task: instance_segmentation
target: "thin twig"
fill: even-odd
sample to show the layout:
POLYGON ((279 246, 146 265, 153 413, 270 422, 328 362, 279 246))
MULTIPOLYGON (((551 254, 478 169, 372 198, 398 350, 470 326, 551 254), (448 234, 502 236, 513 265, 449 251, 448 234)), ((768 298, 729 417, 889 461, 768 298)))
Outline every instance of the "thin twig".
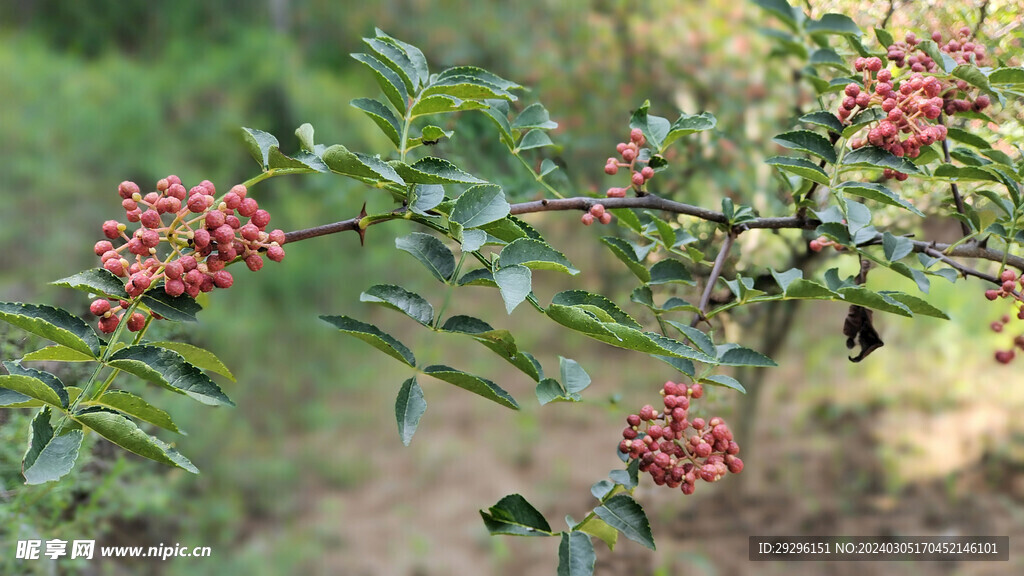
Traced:
MULTIPOLYGON (((956 183, 951 182, 950 187, 957 211, 961 215, 966 217, 966 213, 963 201, 956 183)), ((951 158, 947 139, 942 139, 942 145, 944 160, 947 164, 951 162, 951 158)), ((970 228, 965 221, 960 220, 961 229, 965 237, 971 234, 970 228)), ((944 123, 941 115, 938 123, 944 123)))
POLYGON ((690 326, 697 326, 702 320, 706 320, 705 314, 714 288, 735 238, 734 234, 730 232, 726 236, 708 277, 706 285, 698 305, 698 311, 690 326))

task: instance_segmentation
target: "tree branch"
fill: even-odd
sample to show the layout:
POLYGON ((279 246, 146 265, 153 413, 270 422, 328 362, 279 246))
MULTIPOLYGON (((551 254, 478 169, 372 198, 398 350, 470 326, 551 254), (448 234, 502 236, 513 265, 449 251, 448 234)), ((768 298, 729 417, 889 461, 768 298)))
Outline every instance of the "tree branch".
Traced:
POLYGON ((701 321, 706 319, 705 314, 710 301, 710 297, 735 238, 734 234, 730 232, 725 238, 718 255, 715 260, 704 290, 699 301, 698 311, 690 325, 695 327, 701 321))
MULTIPOLYGON (((951 182, 950 186, 955 205, 958 213, 964 217, 966 214, 963 201, 956 183, 951 182)), ((944 161, 947 164, 951 162, 951 158, 947 139, 942 139, 942 146, 944 161)), ((961 229, 965 237, 971 234, 970 228, 967 223, 962 220, 960 222, 961 229)), ((938 123, 944 123, 941 115, 938 123)))

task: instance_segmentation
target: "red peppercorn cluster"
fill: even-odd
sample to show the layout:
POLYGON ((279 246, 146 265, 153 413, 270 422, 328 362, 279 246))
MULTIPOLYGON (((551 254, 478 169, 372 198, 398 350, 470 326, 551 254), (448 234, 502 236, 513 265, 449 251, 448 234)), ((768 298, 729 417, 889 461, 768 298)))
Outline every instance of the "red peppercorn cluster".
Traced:
MULTIPOLYGON (((941 123, 932 123, 944 112, 949 115, 971 110, 980 111, 991 105, 988 95, 979 94, 972 100, 967 93, 972 89, 964 80, 949 81, 922 74, 936 70, 936 63, 918 47, 920 42, 913 33, 908 33, 905 41, 892 44, 887 57, 898 67, 910 67, 910 74, 896 80, 878 57, 858 58, 854 61, 855 70, 862 73, 863 85, 851 83, 846 86, 837 116, 844 123, 850 123, 855 113, 878 105, 887 116, 873 125, 865 137, 851 139, 850 146, 855 149, 868 144, 882 148, 899 157, 917 158, 921 147, 946 140, 947 128, 941 123)), ((960 40, 952 40, 940 48, 959 62, 978 62, 984 55, 984 48, 969 41, 970 30, 960 29, 960 40)), ((884 169, 884 177, 906 180, 907 175, 891 169, 884 169)), ((941 39, 941 34, 935 33, 932 37, 941 39)))
POLYGON ((635 128, 631 130, 629 143, 621 142, 617 144, 616 149, 622 160, 610 156, 607 160, 604 170, 607 175, 616 175, 620 168, 628 168, 630 173, 630 187, 613 187, 609 188, 606 193, 607 197, 621 198, 626 196, 627 191, 631 188, 639 193, 643 191, 643 185, 654 176, 654 169, 648 165, 639 166, 644 163, 640 158, 640 150, 647 143, 642 130, 635 128))
POLYGON ((716 482, 727 473, 740 473, 745 465, 737 455, 740 449, 725 421, 718 416, 706 421, 702 418, 687 420, 692 401, 703 397, 703 388, 698 382, 689 386, 668 381, 662 388, 664 411, 659 412, 650 405, 645 405, 638 413, 629 415, 618 449, 632 459, 640 459, 639 470, 650 474, 656 484, 676 488, 688 495, 694 492, 697 481, 716 482), (687 430, 693 431, 687 436, 687 430))
MULTIPOLYGON (((186 295, 195 298, 199 293, 232 286, 234 277, 224 268, 237 260, 244 260, 250 270, 257 271, 263 267, 262 251, 274 262, 284 259, 285 234, 282 230, 265 231, 271 217, 247 192, 245 185, 237 185, 218 199, 214 185, 206 180, 187 191, 177 176, 172 175, 157 181, 156 190, 143 195, 135 182, 125 181, 117 187, 127 221, 140 226, 129 236, 126 224, 113 220, 106 221, 102 228, 107 239, 96 242, 94 249, 106 270, 127 280, 125 290, 131 299, 139 297, 155 283, 163 279, 163 291, 172 296, 186 295), (163 254, 158 249, 163 242, 168 245, 163 254), (113 242, 119 240, 124 242, 115 248, 113 242)), ((90 311, 101 318, 98 326, 103 333, 113 332, 121 318, 120 311, 129 308, 130 302, 122 301, 113 304, 103 299, 92 302, 90 311)), ((135 313, 128 319, 128 328, 133 331, 141 328, 145 321, 143 314, 135 313)))
MULTIPOLYGON (((1017 312, 1016 319, 1024 321, 1024 275, 1018 277, 1013 270, 1005 269, 999 279, 1002 283, 999 290, 993 289, 986 290, 985 295, 988 300, 993 301, 1002 298, 1008 298, 1014 301, 1017 312)), ((1011 347, 1006 350, 997 350, 994 354, 996 361, 1006 365, 1015 358, 1015 348, 1024 351, 1024 334, 1018 334, 1013 338, 1011 347)), ((990 324, 991 331, 1002 334, 1011 320, 1010 315, 1003 315, 1000 320, 990 324)))
POLYGON ((586 226, 593 224, 595 220, 603 224, 609 224, 612 219, 611 213, 607 212, 605 208, 602 204, 594 204, 589 209, 581 218, 581 222, 586 226))
POLYGON ((815 252, 819 252, 825 248, 831 246, 837 251, 844 251, 844 246, 824 236, 821 236, 809 242, 809 248, 815 252))

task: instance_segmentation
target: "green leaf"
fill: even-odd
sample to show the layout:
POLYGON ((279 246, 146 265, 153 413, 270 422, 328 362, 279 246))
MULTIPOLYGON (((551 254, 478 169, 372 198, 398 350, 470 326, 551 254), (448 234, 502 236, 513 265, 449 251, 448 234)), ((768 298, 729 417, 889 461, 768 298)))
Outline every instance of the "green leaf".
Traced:
POLYGON ((406 236, 396 238, 395 242, 396 248, 409 253, 425 265, 438 280, 447 283, 454 273, 455 267, 455 261, 454 256, 448 247, 436 237, 424 233, 414 232, 406 236))
POLYGON ((646 139, 650 146, 659 151, 663 150, 663 144, 671 128, 670 122, 664 118, 647 114, 651 103, 648 100, 632 114, 630 122, 630 129, 641 129, 646 139))
POLYGON ((294 173, 301 173, 320 172, 325 173, 329 171, 327 167, 317 155, 303 151, 294 157, 291 157, 284 154, 277 148, 271 148, 269 158, 269 167, 272 169, 287 169, 294 173))
POLYGON ((704 354, 712 358, 717 358, 717 352, 715 346, 710 338, 703 332, 696 328, 683 323, 672 320, 667 320, 666 322, 681 332, 704 354))
POLYGON ((453 96, 442 94, 437 94, 420 98, 414 105, 410 113, 411 118, 436 114, 448 113, 460 111, 471 110, 485 109, 489 106, 484 102, 473 100, 464 100, 453 96))
POLYGON ((814 132, 803 130, 798 130, 777 135, 771 140, 787 148, 805 152, 819 157, 830 163, 835 163, 837 160, 835 149, 828 139, 814 132))
POLYGON ((557 570, 557 576, 593 576, 596 557, 592 541, 589 535, 581 531, 573 531, 571 532, 562 532, 559 547, 559 562, 557 570))
POLYGON ((691 286, 695 284, 692 275, 683 263, 675 259, 667 258, 656 262, 650 270, 650 279, 648 283, 652 285, 657 285, 669 283, 677 283, 691 286))
POLYGON ((186 295, 172 296, 168 294, 162 289, 162 284, 143 294, 141 302, 153 312, 168 320, 193 322, 197 321, 196 315, 203 309, 193 298, 186 295))
POLYGON ((335 316, 322 316, 320 318, 342 331, 368 343, 372 346, 394 358, 414 368, 416 363, 413 353, 403 344, 393 337, 370 324, 364 323, 346 316, 339 315, 335 316))
POLYGON ((23 459, 22 471, 28 485, 35 485, 57 480, 69 473, 76 462, 84 435, 81 430, 71 430, 54 438, 54 432, 50 423, 51 411, 49 407, 45 407, 34 417, 30 426, 30 442, 29 447, 23 459))
POLYGON ((988 77, 990 84, 1011 85, 1024 85, 1024 67, 1006 67, 999 68, 991 72, 988 77))
POLYGON ((676 243, 676 232, 669 223, 659 217, 651 211, 644 211, 651 219, 648 229, 653 225, 657 232, 662 244, 669 248, 670 248, 676 243))
POLYGON ((62 408, 67 408, 69 404, 69 396, 62 381, 56 376, 48 372, 25 367, 14 361, 4 361, 3 364, 10 376, 0 376, 0 386, 52 405, 62 408))
POLYGON ((235 383, 236 379, 230 371, 216 355, 207 350, 185 342, 165 341, 158 341, 154 342, 147 342, 147 344, 171 350, 181 355, 185 361, 200 369, 218 374, 225 377, 235 383))
POLYGON ((607 210, 615 216, 616 220, 619 224, 628 228, 638 233, 642 233, 642 225, 638 217, 632 209, 624 208, 607 210))
POLYGON ((421 97, 427 97, 440 94, 465 100, 475 100, 479 101, 491 99, 503 99, 515 101, 517 97, 495 85, 470 76, 450 76, 443 78, 439 77, 434 79, 422 92, 421 97))
POLYGON ((626 469, 620 469, 612 470, 609 474, 609 478, 615 483, 627 489, 633 489, 638 485, 639 479, 639 460, 634 460, 629 462, 626 469))
POLYGON ((959 64, 951 72, 952 76, 963 80, 972 85, 985 90, 990 90, 990 82, 987 76, 975 66, 970 64, 959 64))
POLYGON ((52 345, 29 353, 22 357, 21 361, 46 361, 69 362, 86 362, 97 360, 92 356, 61 345, 52 345))
POLYGON ((877 26, 874 30, 877 39, 882 46, 887 48, 894 43, 894 38, 889 32, 882 28, 877 28, 877 26))
POLYGON ((414 376, 404 382, 396 398, 395 412, 400 436, 404 445, 409 446, 413 436, 418 428, 419 422, 427 406, 422 390, 414 376))
POLYGON ((153 406, 140 397, 125 391, 107 391, 97 400, 88 402, 89 405, 96 405, 116 410, 127 415, 171 431, 180 433, 180 431, 167 412, 153 406))
POLYGON ((614 255, 628 267, 632 273, 645 283, 651 281, 651 273, 638 257, 632 245, 627 241, 617 237, 606 236, 601 238, 602 242, 607 245, 614 255))
POLYGON ((322 159, 331 171, 358 179, 375 182, 388 181, 404 186, 406 182, 394 167, 378 158, 359 153, 352 152, 342 145, 338 144, 328 147, 322 154, 322 159))
POLYGON ((900 236, 895 236, 886 231, 883 235, 883 248, 887 260, 894 262, 899 260, 913 252, 913 243, 910 239, 900 236))
POLYGON ((640 330, 640 325, 632 318, 605 296, 580 290, 567 290, 556 294, 552 300, 552 304, 556 305, 581 307, 605 317, 607 322, 612 322, 640 330))
POLYGON ((349 103, 354 107, 364 112, 394 144, 396 148, 401 146, 400 125, 399 121, 391 109, 384 104, 377 100, 368 98, 358 98, 349 103))
POLYGON ((557 128, 558 124, 550 120, 548 112, 544 106, 539 103, 534 103, 524 109, 515 119, 511 124, 511 128, 517 130, 539 129, 548 130, 557 128))
POLYGON ((448 318, 441 330, 469 335, 489 349, 529 376, 535 381, 541 380, 543 373, 541 366, 529 353, 518 350, 513 337, 507 330, 496 330, 484 321, 468 316, 459 315, 448 318))
POLYGON ((771 358, 754 350, 733 344, 725 344, 717 347, 719 364, 723 365, 734 366, 776 367, 777 365, 771 358))
POLYGON ((395 285, 385 285, 381 284, 372 286, 360 295, 360 301, 365 302, 377 303, 401 312, 423 325, 429 326, 433 319, 433 309, 430 303, 417 294, 395 285))
POLYGON ((805 159, 776 156, 767 159, 765 162, 782 170, 791 173, 808 180, 827 186, 829 183, 829 176, 822 168, 811 162, 805 159))
POLYGON ((641 506, 627 494, 623 493, 612 497, 601 506, 594 509, 595 514, 628 538, 652 550, 656 549, 648 520, 641 506))
POLYGON ((488 530, 491 535, 501 534, 523 536, 553 536, 550 525, 541 513, 519 494, 511 494, 503 498, 486 512, 481 509, 480 513, 488 530))
POLYGON ((502 90, 523 89, 521 85, 498 76, 488 71, 478 67, 472 66, 456 66, 445 70, 438 74, 437 80, 444 80, 454 77, 471 79, 474 81, 494 86, 502 90))
MULTIPOLYGON (((573 527, 573 531, 585 533, 602 540, 608 546, 609 550, 613 550, 617 541, 618 535, 618 531, 613 528, 601 519, 595 515, 589 515, 586 519, 573 527)), ((609 490, 614 489, 614 484, 606 480, 599 481, 609 484, 609 490)))
POLYGON ((720 374, 703 377, 702 381, 713 385, 725 387, 736 390, 746 395, 746 390, 739 381, 732 377, 720 374))
POLYGON ((199 473, 198 469, 185 457, 159 439, 143 432, 137 425, 127 418, 119 414, 101 409, 91 409, 73 416, 74 419, 120 447, 151 460, 181 468, 195 474, 199 473))
POLYGON ((583 368, 575 360, 569 359, 559 356, 559 362, 562 382, 566 390, 570 393, 577 393, 581 392, 591 384, 591 378, 583 368))
POLYGON ((671 126, 664 140, 658 148, 659 152, 662 151, 678 139, 697 132, 713 129, 717 124, 717 120, 714 115, 708 112, 702 112, 702 113, 690 115, 683 113, 680 116, 671 126))
POLYGON ((882 184, 865 182, 844 182, 835 187, 835 190, 841 190, 844 194, 858 196, 877 201, 884 204, 903 208, 921 217, 925 217, 923 213, 909 202, 905 200, 882 184))
POLYGON ((512 312, 517 306, 525 300, 532 290, 532 273, 528 267, 520 265, 502 266, 493 274, 493 278, 500 291, 508 314, 512 312))
POLYGON ((417 71, 404 50, 392 43, 379 38, 363 38, 363 42, 367 44, 379 57, 380 61, 392 70, 402 81, 408 93, 414 92, 419 79, 417 71))
POLYGON ((881 291, 879 293, 906 306, 912 313, 948 320, 950 319, 948 315, 924 300, 911 295, 900 292, 888 291, 881 291))
POLYGON ((395 169, 400 176, 409 182, 421 184, 440 184, 451 183, 486 184, 487 182, 462 171, 449 161, 440 158, 430 157, 424 157, 410 166, 399 162, 391 162, 395 169))
POLYGON ((378 28, 375 28, 376 37, 383 40, 391 43, 403 50, 411 63, 416 73, 417 84, 422 85, 427 84, 429 77, 429 69, 425 58, 423 54, 417 47, 397 39, 391 37, 378 28))
POLYGON ((49 284, 71 288, 88 293, 102 295, 112 299, 118 299, 127 298, 123 282, 108 270, 101 268, 94 268, 53 282, 49 284))
POLYGON ((457 222, 467 228, 476 228, 503 218, 509 214, 510 207, 500 186, 489 184, 472 186, 456 199, 451 215, 450 220, 457 222))
POLYGON ((917 174, 919 171, 916 166, 904 158, 897 157, 886 150, 872 146, 864 146, 846 154, 843 161, 844 166, 866 165, 878 168, 889 168, 903 173, 912 174, 917 174))
POLYGON ((315 154, 316 152, 316 148, 314 138, 314 127, 309 123, 304 123, 295 130, 295 134, 300 144, 300 148, 305 151, 315 154))
POLYGON ((797 268, 793 268, 783 272, 778 272, 770 268, 770 272, 784 293, 785 293, 788 287, 796 280, 802 279, 803 275, 803 271, 797 268))
POLYGON ((766 11, 776 16, 795 32, 799 30, 798 24, 803 21, 803 12, 792 6, 785 0, 751 0, 756 4, 766 11))
POLYGON ((433 209, 445 201, 445 191, 442 185, 415 185, 415 198, 409 207, 412 212, 425 216, 430 216, 426 213, 433 209))
POLYGON ((266 132, 260 130, 242 127, 244 141, 252 156, 264 171, 269 168, 269 158, 271 148, 279 148, 279 142, 275 136, 266 132))
POLYGON ((29 332, 82 353, 98 357, 100 344, 95 332, 81 319, 62 309, 43 305, 4 302, 0 302, 0 319, 29 332))
POLYGON ((16 391, 5 388, 0 383, 0 407, 9 408, 23 408, 43 406, 45 404, 16 391))
POLYGON ((407 108, 408 94, 405 84, 399 76, 390 68, 378 59, 371 55, 363 53, 350 54, 356 60, 366 65, 374 73, 375 79, 389 101, 400 114, 405 114, 407 108))
POLYGON ((844 127, 834 113, 824 110, 822 110, 803 115, 798 119, 801 121, 823 127, 835 134, 841 134, 844 127))
POLYGON ((575 275, 580 271, 575 269, 565 256, 543 241, 530 238, 520 238, 512 242, 503 248, 499 256, 499 264, 502 268, 519 265, 534 269, 553 270, 575 275))
POLYGON ((581 399, 579 395, 570 393, 556 380, 552 378, 545 378, 540 381, 535 388, 535 393, 541 406, 553 402, 560 401, 577 402, 581 399))
POLYGON ((863 33, 853 20, 847 16, 841 14, 831 13, 826 13, 818 20, 809 20, 805 22, 804 29, 810 34, 827 34, 860 37, 863 33))
POLYGON ((839 295, 826 287, 816 282, 804 279, 798 279, 793 282, 787 287, 785 295, 786 299, 817 299, 836 300, 841 299, 839 295))
POLYGON ((527 133, 522 139, 517 147, 517 150, 527 150, 549 146, 553 146, 553 143, 547 133, 539 129, 534 129, 527 133))
POLYGON ((492 274, 487 268, 479 268, 471 271, 463 275, 458 281, 458 286, 478 286, 497 287, 492 274))
POLYGON ((833 50, 828 48, 821 48, 816 50, 810 55, 809 63, 814 66, 820 65, 833 67, 848 73, 846 62, 840 55, 833 50))
POLYGON ((913 317, 908 307, 896 301, 862 287, 845 287, 835 291, 841 294, 846 302, 868 308, 871 308, 907 317, 913 317))
POLYGON ((444 365, 433 365, 425 368, 423 372, 431 376, 469 391, 507 407, 517 410, 519 409, 517 402, 504 390, 496 384, 482 377, 466 373, 444 365))
POLYGON ((186 362, 182 355, 171 350, 150 345, 135 345, 121 349, 113 354, 107 364, 111 366, 195 399, 202 403, 210 405, 235 405, 209 377, 196 367, 186 362))
MULTIPOLYGON (((879 107, 873 107, 860 111, 849 120, 850 124, 843 129, 842 134, 843 138, 849 138, 860 130, 865 126, 869 124, 886 118, 887 114, 879 107)), ((837 91, 840 87, 836 87, 837 91)))
POLYGON ((959 142, 975 147, 981 150, 986 150, 992 148, 991 143, 987 140, 970 132, 954 127, 948 127, 948 137, 959 142))

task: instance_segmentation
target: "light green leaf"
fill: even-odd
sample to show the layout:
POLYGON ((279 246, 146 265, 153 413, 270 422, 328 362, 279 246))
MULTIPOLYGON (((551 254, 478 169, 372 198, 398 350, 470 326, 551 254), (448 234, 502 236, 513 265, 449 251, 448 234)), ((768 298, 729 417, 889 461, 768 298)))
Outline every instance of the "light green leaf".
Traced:
POLYGON ((710 338, 703 332, 696 328, 683 323, 672 320, 666 320, 667 323, 681 332, 704 354, 713 359, 717 357, 717 352, 715 346, 710 338))
POLYGON ((43 305, 4 302, 0 302, 0 319, 27 331, 64 346, 94 357, 98 357, 100 344, 95 332, 81 319, 62 309, 43 305))
MULTIPOLYGON (((615 545, 618 537, 618 531, 613 528, 601 519, 595 515, 588 515, 588 518, 573 527, 573 531, 585 533, 604 541, 610 550, 614 550, 615 545)), ((610 485, 610 489, 614 489, 616 485, 606 480, 601 480, 610 485)), ((619 490, 623 490, 620 486, 619 490)))
POLYGON ((539 103, 534 103, 523 110, 515 119, 511 124, 511 128, 518 130, 539 129, 548 130, 557 128, 558 124, 550 120, 548 111, 539 103))
POLYGON ((454 273, 455 267, 455 259, 450 249, 439 239, 431 235, 417 232, 413 232, 407 236, 396 238, 395 242, 396 248, 409 253, 425 265, 438 280, 447 283, 454 273))
POLYGON ((404 445, 408 446, 418 427, 419 422, 427 406, 422 390, 414 376, 404 382, 396 398, 395 412, 400 436, 404 445))
POLYGON ((628 241, 617 237, 606 236, 601 238, 602 242, 609 247, 613 254, 629 268, 632 273, 645 283, 651 281, 651 273, 637 256, 636 252, 628 241))
POLYGON ((275 136, 266 132, 260 130, 242 127, 242 131, 244 141, 252 156, 264 171, 269 167, 269 157, 271 148, 279 148, 279 142, 275 136))
POLYGON ((429 326, 433 319, 433 309, 430 303, 417 294, 406 290, 398 286, 381 284, 370 287, 360 295, 360 301, 365 302, 377 303, 401 312, 423 325, 429 326))
POLYGON ((49 284, 71 288, 88 293, 102 295, 112 299, 127 298, 123 282, 111 272, 102 268, 94 268, 53 282, 49 284))
POLYGON ((21 361, 47 361, 70 362, 86 362, 97 360, 92 356, 61 345, 52 345, 29 353, 22 357, 21 361))
POLYGON ((51 409, 45 406, 33 419, 30 426, 30 442, 29 447, 23 459, 22 469, 27 485, 36 485, 60 479, 72 470, 77 459, 83 437, 82 430, 71 430, 54 438, 54 432, 50 423, 51 409))
POLYGON ((825 34, 851 36, 859 38, 863 33, 854 21, 847 16, 841 14, 831 13, 826 13, 818 20, 809 20, 805 22, 804 29, 810 34, 816 34, 820 33, 825 34))
POLYGON ((557 570, 557 576, 592 576, 596 560, 593 544, 589 535, 581 531, 573 531, 571 532, 562 532, 559 547, 559 562, 557 570))
POLYGON ((423 54, 417 47, 397 39, 391 37, 378 28, 375 28, 376 37, 383 40, 391 43, 403 50, 411 63, 416 73, 417 84, 422 85, 426 84, 429 78, 429 69, 425 58, 423 54))
POLYGON ((119 414, 101 409, 95 408, 72 416, 77 422, 95 431, 106 439, 127 450, 144 457, 158 462, 178 467, 195 474, 199 473, 198 469, 185 457, 180 454, 170 446, 159 439, 143 432, 134 422, 119 414))
POLYGON ((1024 85, 1024 67, 1006 67, 999 68, 991 72, 988 77, 990 84, 1011 85, 1024 85))
POLYGON ((349 103, 354 107, 364 112, 397 147, 401 146, 400 127, 399 121, 391 109, 384 104, 377 100, 368 98, 358 98, 349 103))
POLYGON ((520 265, 502 266, 493 274, 493 278, 500 291, 508 314, 512 312, 517 306, 525 300, 532 290, 532 274, 529 268, 520 265))
POLYGON ((393 71, 402 81, 407 92, 414 93, 419 79, 417 70, 404 51, 394 44, 379 38, 363 38, 363 42, 367 44, 377 55, 380 61, 393 71))
POLYGON ((640 129, 643 133, 648 144, 655 149, 659 151, 663 150, 663 144, 671 128, 670 122, 664 118, 648 114, 651 102, 645 101, 643 105, 633 112, 630 122, 630 129, 640 129))
POLYGON ((411 183, 426 184, 463 183, 472 184, 486 184, 487 182, 460 170, 452 163, 443 159, 432 157, 424 157, 410 166, 396 161, 391 163, 395 170, 402 178, 411 183))
POLYGON ((210 378, 196 367, 186 362, 182 355, 177 352, 164 348, 148 345, 134 345, 119 350, 110 357, 108 365, 193 398, 202 403, 210 405, 235 405, 210 378))
POLYGON ((426 374, 474 393, 507 407, 517 410, 519 409, 517 402, 504 390, 496 384, 482 377, 463 372, 444 365, 433 365, 427 367, 422 371, 426 374))
POLYGON ((578 274, 579 270, 575 269, 565 256, 543 241, 529 238, 521 238, 511 242, 501 252, 499 258, 499 265, 503 268, 511 266, 520 265, 533 269, 555 270, 573 275, 578 274))
POLYGON ((320 318, 344 332, 364 341, 392 357, 415 368, 415 358, 412 352, 403 344, 393 337, 370 324, 364 323, 346 316, 321 316, 320 318))
POLYGON ((215 373, 225 377, 235 383, 236 379, 230 371, 217 356, 207 350, 185 342, 163 341, 158 341, 154 342, 147 342, 147 344, 171 350, 179 354, 189 363, 200 369, 215 373))
POLYGON ((702 381, 713 385, 727 387, 738 391, 746 395, 746 390, 739 381, 732 377, 720 374, 703 377, 702 381))
POLYGON ((724 344, 716 347, 718 352, 718 361, 720 365, 737 366, 774 367, 778 365, 769 357, 754 350, 733 344, 724 344))
POLYGON ((295 134, 300 144, 300 148, 305 151, 316 154, 316 148, 314 138, 314 127, 309 123, 304 123, 295 130, 295 134))
POLYGON ((690 115, 683 113, 680 116, 670 127, 668 132, 663 141, 658 148, 659 152, 664 150, 676 140, 694 133, 713 129, 717 124, 717 120, 714 115, 708 112, 703 112, 696 114, 690 115))
POLYGON ((438 74, 437 80, 445 80, 454 77, 471 79, 475 81, 494 86, 505 91, 516 89, 523 89, 521 85, 498 76, 488 71, 478 67, 472 66, 456 66, 445 70, 438 74))
POLYGON ((69 396, 62 381, 56 376, 48 372, 25 367, 14 361, 3 361, 3 365, 9 375, 0 377, 0 386, 41 401, 62 408, 67 408, 69 404, 69 396))
POLYGON ((846 154, 843 161, 844 166, 866 165, 878 168, 889 168, 903 173, 912 174, 920 173, 917 167, 906 159, 898 157, 883 149, 872 146, 864 146, 846 154))
POLYGON ((580 307, 605 317, 607 322, 613 322, 639 330, 641 325, 605 296, 580 290, 567 290, 556 294, 552 300, 552 304, 564 306, 571 306, 580 307))
POLYGON ((322 160, 328 167, 333 172, 362 180, 367 180, 372 182, 389 181, 402 186, 406 185, 406 181, 392 166, 378 158, 359 153, 352 152, 342 145, 337 144, 329 147, 322 152, 322 160))
POLYGON ((350 54, 356 60, 366 65, 374 73, 375 79, 389 101, 400 114, 405 114, 408 101, 408 94, 405 84, 399 76, 390 68, 372 55, 361 53, 350 54))
POLYGON ((591 384, 591 378, 583 368, 575 360, 569 359, 559 356, 560 371, 563 385, 568 393, 577 393, 581 392, 591 384))
POLYGON ((85 404, 100 406, 113 409, 127 415, 171 431, 181 433, 167 412, 153 406, 140 397, 125 391, 107 391, 98 399, 94 401, 89 401, 85 404))
POLYGON ((906 306, 912 313, 948 320, 950 319, 948 315, 939 309, 933 306, 926 301, 911 295, 900 292, 888 291, 880 291, 879 293, 906 306))
POLYGON ((476 228, 503 218, 509 214, 510 207, 500 186, 489 184, 472 186, 456 199, 451 215, 450 220, 462 224, 464 228, 476 228))
POLYGON ((558 381, 552 378, 544 378, 539 382, 535 388, 535 393, 541 406, 553 402, 577 402, 582 398, 577 394, 569 393, 558 381))
POLYGON ((517 147, 517 150, 527 150, 554 145, 549 136, 543 130, 535 129, 527 133, 522 139, 517 147))
POLYGON ((488 105, 482 101, 470 100, 463 100, 453 96, 442 94, 436 94, 434 95, 420 98, 413 106, 411 113, 411 118, 415 118, 423 116, 469 110, 487 109, 488 105))
POLYGON ((846 302, 868 308, 871 308, 907 317, 912 317, 909 307, 899 302, 874 292, 862 287, 847 287, 836 290, 843 297, 846 302))
POLYGON ((677 283, 691 286, 695 284, 692 275, 683 263, 675 259, 667 258, 656 262, 650 270, 650 279, 648 283, 652 285, 656 285, 670 283, 677 283))
POLYGON ((890 261, 894 262, 899 260, 913 252, 913 243, 910 239, 900 236, 895 236, 886 231, 883 235, 883 247, 886 258, 890 261))

